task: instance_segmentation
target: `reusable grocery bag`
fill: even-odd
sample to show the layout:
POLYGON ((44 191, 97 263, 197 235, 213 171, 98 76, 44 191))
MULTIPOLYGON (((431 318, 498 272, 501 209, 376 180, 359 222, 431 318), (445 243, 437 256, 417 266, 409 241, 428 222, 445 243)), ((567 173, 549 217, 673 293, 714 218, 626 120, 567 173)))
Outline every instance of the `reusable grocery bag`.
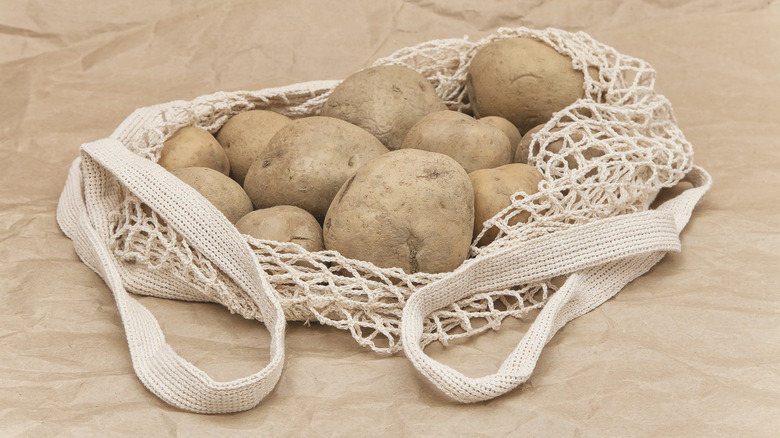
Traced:
POLYGON ((477 50, 495 39, 527 36, 541 40, 572 59, 572 66, 584 73, 584 97, 558 112, 533 137, 527 161, 545 176, 536 194, 515 193, 512 205, 485 223, 483 231, 494 226, 500 230, 497 239, 486 247, 471 247, 471 257, 451 273, 411 273, 346 258, 334 251, 308 252, 296 244, 260 240, 241 234, 211 203, 157 164, 163 142, 183 126, 199 126, 214 133, 232 116, 245 110, 266 109, 295 118, 315 115, 339 80, 318 81, 256 91, 224 92, 137 109, 107 138, 82 145, 80 156, 74 160, 58 207, 57 220, 83 262, 100 275, 113 292, 125 329, 134 369, 145 386, 164 401, 185 410, 203 413, 234 412, 254 408, 277 384, 284 362, 284 329, 286 321, 313 321, 348 331, 359 344, 381 354, 404 353, 415 367, 447 395, 461 402, 485 401, 510 391, 528 379, 544 346, 563 324, 595 308, 652 267, 669 251, 681 251, 679 236, 697 203, 712 184, 708 173, 693 164, 693 150, 676 123, 669 100, 654 91, 655 72, 647 62, 619 53, 582 32, 572 33, 556 29, 502 28, 483 40, 454 39, 434 40, 404 49, 377 61, 374 65, 406 65, 427 77, 451 109, 470 113, 465 84, 468 65, 477 50), (222 304, 232 312, 264 322, 271 335, 269 363, 252 376, 219 383, 175 353, 166 342, 157 320, 131 294, 222 304), (516 348, 493 375, 471 378, 426 356, 424 346, 498 329, 505 317, 523 317, 536 310, 540 312, 516 348), (685 181, 692 187, 655 208, 649 208, 661 190, 685 181), (523 212, 531 213, 528 221, 515 224, 512 217, 523 212), (556 141, 563 146, 547 148, 556 141))

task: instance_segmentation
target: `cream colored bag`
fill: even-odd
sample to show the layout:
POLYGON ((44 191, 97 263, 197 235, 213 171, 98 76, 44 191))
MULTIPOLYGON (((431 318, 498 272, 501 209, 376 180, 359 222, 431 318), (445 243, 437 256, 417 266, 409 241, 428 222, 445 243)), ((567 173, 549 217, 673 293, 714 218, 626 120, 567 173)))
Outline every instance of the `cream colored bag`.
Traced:
POLYGON ((82 145, 81 156, 74 161, 58 207, 57 220, 84 263, 96 271, 113 291, 126 332, 135 371, 146 387, 166 402, 186 410, 204 413, 234 412, 253 408, 273 389, 283 368, 285 321, 315 321, 349 331, 358 343, 384 355, 403 351, 420 372, 451 397, 462 402, 486 400, 508 392, 528 379, 545 344, 564 324, 598 306, 659 261, 667 251, 680 251, 679 234, 712 181, 704 170, 693 165, 693 150, 677 126, 669 102, 653 90, 655 72, 646 62, 620 54, 583 33, 506 27, 478 42, 461 39, 432 41, 401 50, 375 64, 404 64, 426 75, 451 108, 469 111, 464 86, 467 65, 477 49, 495 39, 519 36, 539 38, 570 57, 576 70, 598 69, 598 78, 585 74, 585 97, 556 114, 535 137, 527 158, 545 177, 537 194, 516 193, 512 206, 484 224, 500 228, 499 239, 485 248, 472 247, 472 257, 453 272, 440 274, 407 274, 399 269, 385 269, 329 251, 310 253, 295 244, 258 240, 242 234, 203 197, 156 164, 162 143, 181 127, 195 125, 215 133, 231 115, 251 109, 269 109, 295 118, 315 114, 338 81, 311 82, 253 92, 215 93, 188 102, 178 101, 135 110, 109 138, 82 145), (217 382, 175 353, 166 342, 155 317, 131 297, 130 293, 177 299, 220 303, 236 314, 264 322, 271 335, 271 361, 256 374, 229 382, 217 382), (519 344, 495 374, 471 379, 425 355, 424 346, 499 328, 504 317, 521 318, 537 308, 542 310, 519 344), (687 179, 694 187, 653 210, 648 209, 659 191, 687 179), (523 211, 532 213, 527 223, 508 225, 513 216, 523 211), (562 139, 561 150, 547 150, 548 144, 562 139), (567 278, 560 288, 552 279, 567 278))

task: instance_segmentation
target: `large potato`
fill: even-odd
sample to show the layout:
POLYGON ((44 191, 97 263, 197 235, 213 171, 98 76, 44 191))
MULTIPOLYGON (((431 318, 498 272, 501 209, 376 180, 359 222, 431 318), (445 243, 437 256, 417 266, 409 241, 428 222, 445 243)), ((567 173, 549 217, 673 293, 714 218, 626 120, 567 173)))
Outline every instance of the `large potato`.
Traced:
POLYGON ((508 38, 489 43, 480 49, 472 59, 468 69, 466 84, 467 92, 475 117, 500 116, 510 120, 523 135, 533 127, 550 119, 553 114, 584 96, 584 77, 582 72, 573 68, 571 58, 560 53, 544 42, 531 38, 508 38))
POLYGON ((446 105, 438 95, 430 82, 418 72, 403 66, 377 66, 360 71, 350 76, 335 88, 321 109, 320 115, 339 118, 356 125, 375 135, 389 150, 399 149, 408 130, 419 120, 428 113, 446 109, 446 105))
MULTIPOLYGON (((483 228, 486 220, 490 219, 512 204, 511 197, 514 193, 522 191, 529 195, 538 192, 538 185, 543 179, 542 174, 534 167, 520 163, 514 163, 491 169, 482 169, 469 174, 474 192, 475 219, 473 230, 473 238, 476 238, 483 228)), ((478 242, 478 246, 484 246, 494 241, 499 231, 497 227, 492 226, 478 242)), ((527 221, 530 215, 527 211, 513 216, 509 221, 509 225, 527 221)))
POLYGON ((267 208, 278 205, 294 205, 307 211, 320 221, 324 219, 330 203, 343 183, 361 166, 376 157, 388 151, 379 140, 363 129, 342 120, 328 117, 313 116, 296 120, 283 128, 270 140, 266 148, 261 151, 246 176, 244 188, 256 209, 267 208))
POLYGON ((273 112, 265 110, 252 110, 237 114, 230 118, 217 133, 216 138, 223 148, 230 162, 230 176, 241 185, 243 185, 246 174, 259 153, 266 147, 269 141, 276 133, 280 129, 292 121, 289 117, 273 112))
POLYGON ((347 257, 367 261, 381 267, 399 267, 408 273, 423 272, 434 273, 455 270, 467 257, 469 252, 474 218, 474 202, 473 191, 467 173, 454 159, 442 154, 412 149, 404 149, 387 153, 364 165, 341 187, 326 216, 323 232, 326 249, 335 250, 347 257))
POLYGON ((428 114, 424 117, 410 129, 402 144, 403 149, 409 148, 441 153, 454 158, 468 173, 478 169, 497 167, 512 162, 511 147, 508 137, 499 129, 487 123, 481 123, 468 115, 455 111, 445 110, 428 114))
POLYGON ((265 209, 255 210, 242 217, 235 225, 239 232, 246 234, 258 239, 282 242, 290 242, 298 244, 308 251, 320 251, 324 249, 322 233, 322 227, 312 215, 304 210, 293 206, 282 205, 265 209))
POLYGON ((197 127, 184 127, 172 135, 163 145, 158 163, 169 171, 176 169, 188 167, 209 167, 228 176, 230 169, 229 160, 222 147, 212 134, 204 129, 197 127))
POLYGON ((252 211, 252 204, 249 198, 238 183, 221 173, 209 168, 201 167, 174 169, 171 173, 196 190, 225 215, 230 222, 234 223, 242 217, 252 211))

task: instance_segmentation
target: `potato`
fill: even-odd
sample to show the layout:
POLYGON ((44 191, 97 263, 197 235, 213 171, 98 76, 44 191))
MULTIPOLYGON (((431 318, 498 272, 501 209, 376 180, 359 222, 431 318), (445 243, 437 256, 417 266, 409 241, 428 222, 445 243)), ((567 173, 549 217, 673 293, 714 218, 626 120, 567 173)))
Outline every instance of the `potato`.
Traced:
POLYGON ((517 127, 505 118, 497 116, 488 116, 477 120, 481 122, 487 123, 501 130, 508 138, 510 142, 510 156, 514 157, 518 145, 522 137, 517 127))
POLYGON ((274 207, 252 211, 236 222, 235 227, 243 234, 247 234, 255 238, 280 242, 290 242, 298 244, 308 251, 322 251, 324 247, 321 226, 313 216, 304 210, 294 206, 281 205, 274 207))
POLYGON ((308 211, 319 221, 323 220, 330 204, 341 186, 358 168, 372 159, 388 151, 379 140, 365 130, 340 119, 317 116, 312 116, 296 120, 281 129, 269 142, 250 169, 245 179, 244 188, 256 209, 267 208, 278 205, 293 205, 308 211))
POLYGON ((230 222, 234 223, 242 217, 252 211, 252 204, 249 198, 238 183, 221 173, 207 167, 191 167, 187 168, 175 169, 170 172, 196 190, 225 215, 230 222))
MULTIPOLYGON (((538 125, 527 132, 522 138, 515 155, 514 162, 519 163, 526 163, 529 154, 538 155, 540 152, 540 146, 537 142, 532 149, 533 135, 539 132, 545 125, 538 125)), ((603 155, 603 151, 594 146, 581 149, 582 159, 587 160, 603 155)), ((564 146, 564 139, 559 139, 549 143, 546 147, 546 150, 555 154, 560 154, 564 146)), ((575 169, 579 168, 579 164, 575 156, 575 152, 572 150, 564 156, 566 162, 569 169, 575 169)), ((576 143, 581 141, 584 138, 581 132, 575 131, 570 134, 571 140, 576 143)), ((551 133, 557 132, 560 128, 552 128, 551 133)))
POLYGON ((454 159, 442 154, 412 149, 402 149, 385 154, 364 165, 342 186, 327 213, 323 229, 325 248, 337 251, 347 257, 370 262, 380 267, 398 267, 409 273, 422 272, 434 273, 450 271, 458 267, 469 255, 474 216, 474 201, 473 192, 467 173, 454 159))
POLYGON ((268 142, 276 133, 280 129, 292 121, 289 117, 273 112, 265 110, 251 110, 234 115, 228 120, 217 133, 216 138, 223 148, 230 162, 231 170, 230 175, 239 185, 243 185, 246 174, 259 153, 267 146, 268 142))
POLYGON ((527 163, 530 149, 530 145, 533 139, 533 135, 540 131, 546 124, 541 124, 532 128, 523 135, 516 149, 513 161, 516 163, 527 163))
POLYGON ((564 108, 584 96, 584 77, 582 72, 573 68, 571 58, 558 52, 546 43, 532 38, 508 38, 492 42, 479 49, 469 65, 466 82, 467 94, 475 117, 498 116, 506 118, 516 126, 522 135, 531 128, 550 119, 554 113, 564 108))
POLYGON ((390 150, 398 150, 409 129, 426 114, 436 111, 445 110, 446 106, 431 83, 422 75, 408 67, 392 65, 368 68, 351 75, 335 88, 321 109, 320 115, 339 118, 361 127, 374 135, 390 150))
POLYGON ((481 123, 468 115, 454 111, 446 110, 428 114, 424 117, 410 129, 401 147, 405 149, 410 148, 442 153, 455 159, 468 172, 484 168, 492 168, 512 162, 511 147, 508 137, 499 129, 486 123, 481 123))
POLYGON ((183 127, 164 142, 158 164, 170 171, 176 169, 188 167, 209 167, 228 176, 230 169, 230 165, 227 155, 213 135, 204 129, 197 127, 183 127))
MULTIPOLYGON (((526 164, 518 163, 513 163, 491 169, 481 169, 469 174, 474 193, 475 220, 473 230, 473 238, 475 239, 483 229, 485 221, 492 218, 504 209, 511 205, 511 197, 515 192, 523 191, 529 195, 538 192, 538 185, 543 179, 543 175, 535 168, 526 164)), ((494 241, 499 231, 497 227, 492 226, 478 242, 478 246, 484 246, 494 241)), ((530 215, 527 211, 512 217, 509 221, 509 225, 527 221, 530 215)))

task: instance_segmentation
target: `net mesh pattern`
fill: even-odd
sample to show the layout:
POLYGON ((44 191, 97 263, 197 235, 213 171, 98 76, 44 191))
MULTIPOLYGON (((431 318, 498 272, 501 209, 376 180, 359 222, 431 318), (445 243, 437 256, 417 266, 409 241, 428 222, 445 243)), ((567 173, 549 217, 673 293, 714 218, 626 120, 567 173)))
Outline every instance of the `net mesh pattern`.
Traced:
MULTIPOLYGON (((692 167, 693 151, 677 125, 669 101, 654 91, 655 70, 644 61, 622 54, 584 34, 552 29, 503 28, 486 38, 472 43, 467 38, 430 41, 401 50, 373 65, 407 65, 428 78, 451 109, 471 113, 465 87, 467 69, 472 56, 484 45, 499 38, 526 37, 538 38, 572 59, 573 68, 584 72, 584 97, 556 114, 533 137, 527 161, 545 176, 536 194, 515 193, 511 205, 484 224, 483 233, 492 226, 499 229, 498 239, 486 247, 472 246, 468 264, 491 252, 505 250, 513 244, 602 218, 646 210, 660 189, 676 185, 692 167), (530 211, 529 220, 515 224, 514 216, 530 211)), ((346 258, 334 251, 308 252, 296 244, 260 240, 245 236, 260 266, 278 295, 288 320, 316 322, 349 331, 359 344, 380 353, 391 354, 400 351, 400 321, 405 302, 416 291, 447 274, 406 273, 399 269, 379 268, 370 263, 346 258)), ((239 287, 131 192, 124 188, 118 210, 110 214, 111 249, 120 263, 123 280, 134 293, 181 299, 216 302, 246 318, 262 320, 258 307, 239 287)), ((215 133, 233 114, 252 109, 268 109, 294 118, 315 115, 338 81, 319 81, 254 92, 224 92, 152 107, 156 116, 150 121, 131 117, 113 135, 132 151, 155 162, 165 139, 182 127, 195 125, 215 133)), ((506 289, 478 293, 427 315, 422 345, 465 337, 499 327, 506 317, 524 318, 541 308, 557 289, 555 278, 534 284, 518 284, 506 289)))

